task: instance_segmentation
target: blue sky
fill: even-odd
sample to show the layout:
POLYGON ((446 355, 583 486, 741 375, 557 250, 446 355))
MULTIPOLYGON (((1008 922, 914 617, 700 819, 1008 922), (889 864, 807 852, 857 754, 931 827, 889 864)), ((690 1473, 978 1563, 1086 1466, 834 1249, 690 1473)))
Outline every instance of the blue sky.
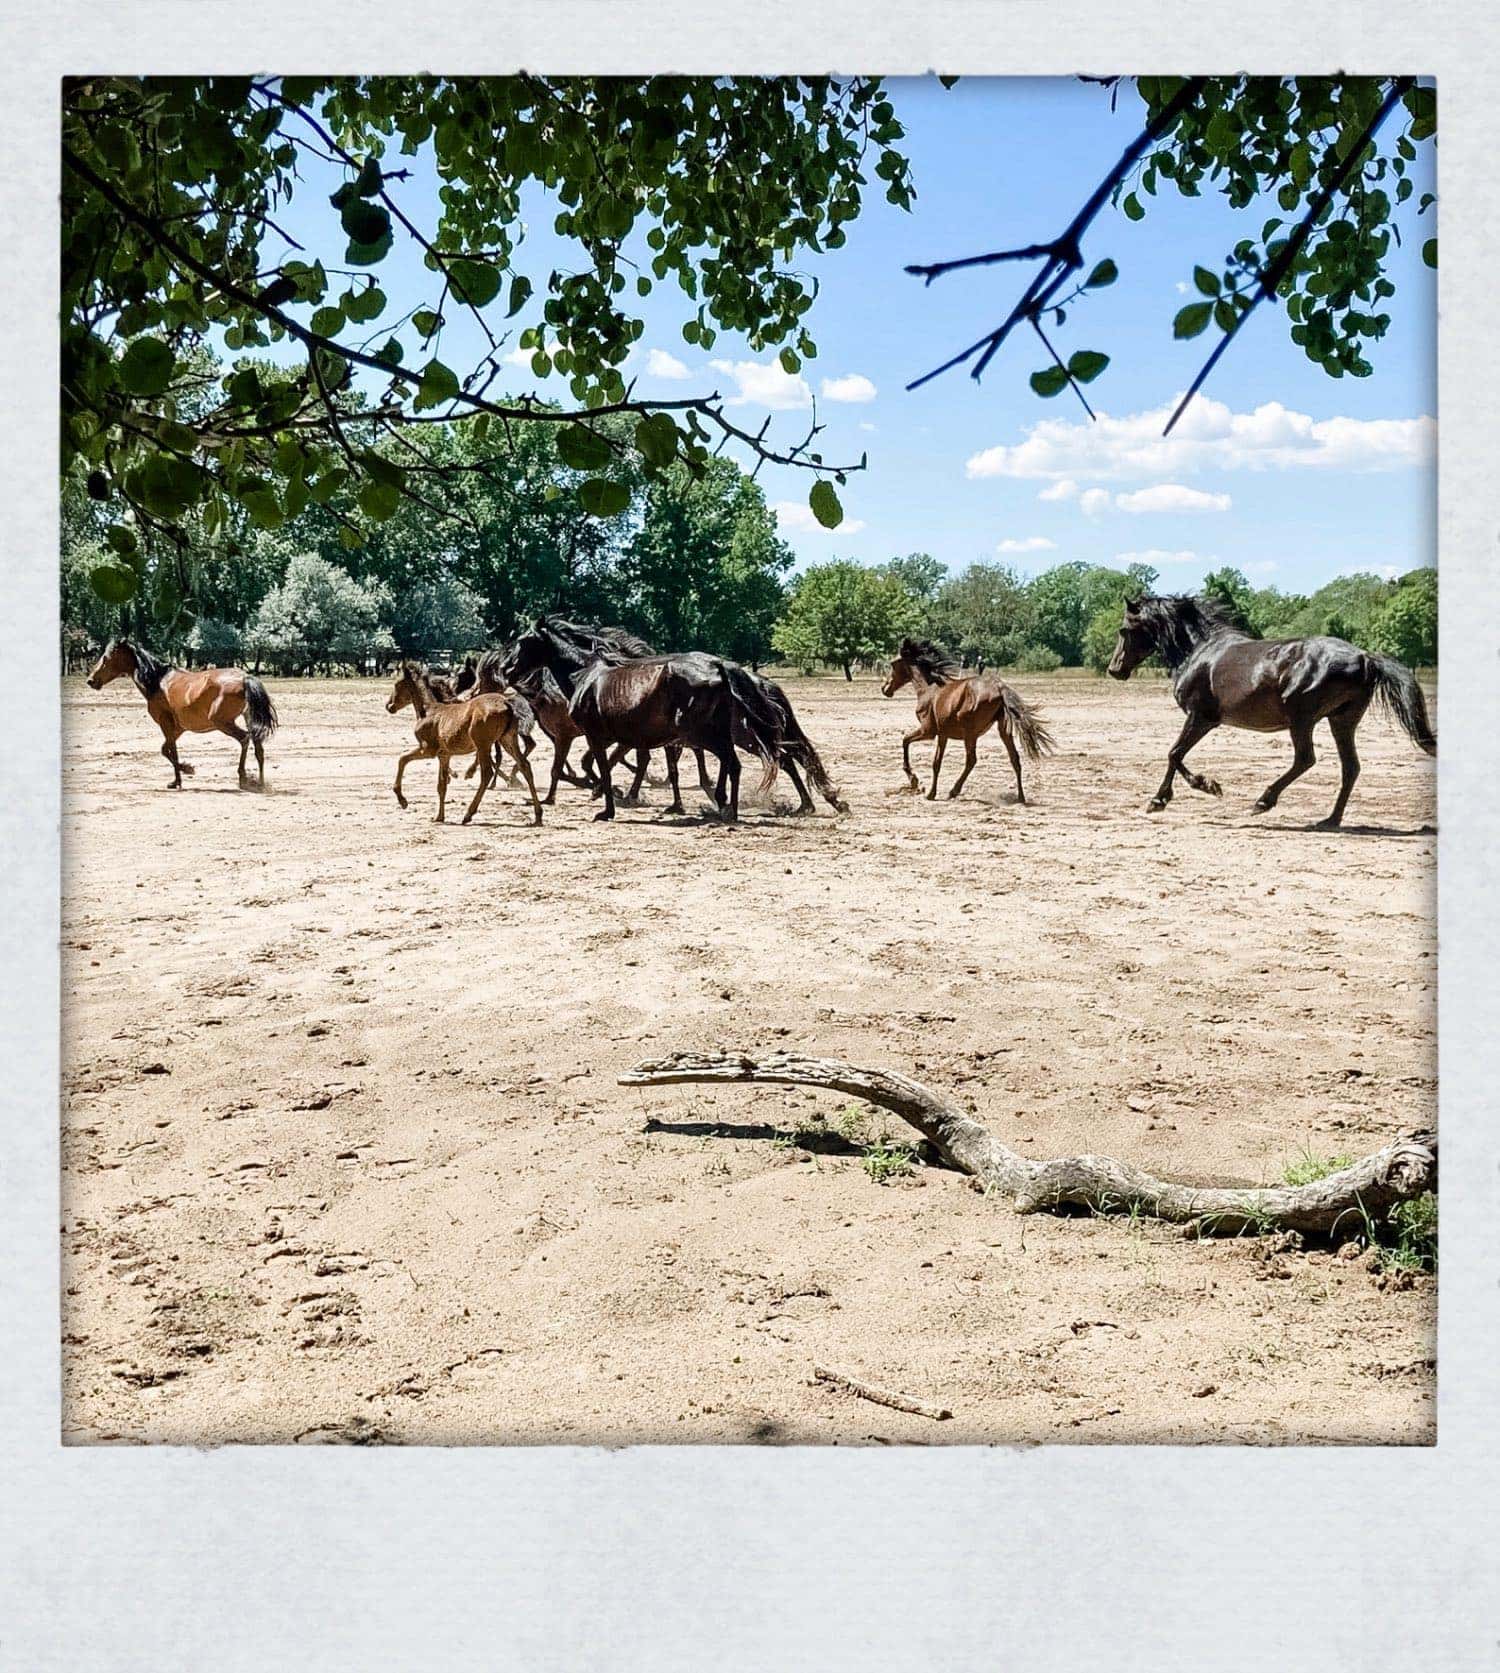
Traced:
MULTIPOLYGON (((876 182, 844 248, 798 262, 822 284, 809 324, 821 352, 794 380, 728 333, 706 354, 680 337, 690 302, 670 283, 638 303, 647 330, 627 370, 641 395, 669 398, 719 389, 756 428, 769 410, 777 437, 800 439, 815 394, 827 459, 870 458, 842 492, 847 522, 835 532, 818 531, 806 510, 807 476, 767 466, 760 479, 800 564, 844 556, 868 563, 923 549, 957 570, 973 560, 1007 561, 1026 574, 1072 559, 1115 564, 1144 554, 1170 589, 1192 588, 1209 568, 1234 563, 1258 584, 1305 592, 1348 570, 1403 571, 1435 560, 1435 278, 1418 256, 1437 212, 1418 222, 1410 211, 1432 184, 1432 146, 1422 148, 1390 273, 1397 287, 1388 337, 1367 350, 1376 372, 1366 380, 1328 378, 1287 338, 1285 316, 1265 305, 1246 327, 1168 443, 1157 440, 1165 415, 1216 339, 1174 342, 1170 327, 1197 262, 1216 270, 1237 238, 1256 235, 1273 202, 1234 212, 1217 196, 1158 195, 1139 224, 1107 208, 1086 239, 1085 262, 1114 257, 1121 277, 1074 309, 1055 339, 1061 351, 1103 349, 1112 363, 1089 392, 1101 422, 1092 425, 1070 392, 1047 402, 1031 394, 1026 375, 1044 363, 1040 345, 1017 334, 977 384, 960 368, 909 394, 903 386, 1000 321, 1030 272, 1016 264, 952 275, 925 289, 903 266, 1040 240, 1060 229, 1140 125, 1140 100, 1127 84, 1112 113, 1108 90, 1066 79, 976 78, 945 90, 933 79, 890 82, 918 195, 909 214, 887 205, 876 182)), ((524 206, 529 230, 517 266, 541 281, 554 263, 577 265, 578 252, 551 233, 552 210, 539 193, 524 206)), ((284 225, 322 251, 339 248, 337 221, 318 173, 309 171, 284 225)), ((395 251, 376 271, 396 314, 434 297, 432 278, 399 234, 395 251)), ((437 222, 436 181, 424 156, 393 192, 419 226, 437 222)), ((440 353, 461 374, 483 353, 479 332, 456 311, 440 353)), ((514 365, 495 388, 563 395, 562 385, 514 365)))

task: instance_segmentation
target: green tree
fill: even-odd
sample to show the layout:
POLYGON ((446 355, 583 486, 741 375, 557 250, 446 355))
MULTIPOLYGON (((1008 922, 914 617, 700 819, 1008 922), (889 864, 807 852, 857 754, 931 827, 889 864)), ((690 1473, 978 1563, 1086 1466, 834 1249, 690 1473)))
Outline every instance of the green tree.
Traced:
POLYGON ((396 645, 404 652, 426 655, 436 651, 465 651, 483 647, 486 639, 482 600, 472 589, 450 574, 418 582, 393 594, 386 621, 396 645))
POLYGON ((638 528, 623 548, 620 571, 628 618, 651 642, 674 649, 713 649, 753 665, 764 660, 770 649, 770 635, 785 596, 780 578, 794 562, 791 550, 780 537, 762 490, 732 460, 720 458, 697 479, 681 468, 645 482, 638 528))
POLYGON ((883 571, 902 583, 915 601, 924 608, 930 606, 936 598, 947 577, 947 567, 942 561, 926 553, 914 552, 901 557, 892 558, 880 566, 883 571))
POLYGON ((902 636, 913 628, 918 613, 916 602, 899 579, 849 561, 834 561, 808 568, 797 580, 771 638, 775 649, 805 670, 823 662, 843 669, 846 680, 852 680, 854 664, 870 662, 893 651, 902 636))
POLYGON ((934 638, 957 654, 964 664, 1005 665, 1012 664, 1036 634, 1036 608, 1028 590, 1011 567, 992 563, 975 563, 943 584, 928 613, 928 628, 934 638))
MULTIPOLYGON (((635 302, 667 281, 684 293, 683 339, 708 350, 720 329, 734 329, 793 372, 817 353, 808 318, 816 285, 793 258, 842 245, 872 174, 897 205, 912 201, 900 123, 876 78, 561 78, 529 74, 510 77, 70 77, 62 94, 62 464, 83 460, 92 491, 131 535, 171 540, 186 513, 201 509, 213 538, 238 505, 263 529, 348 490, 345 539, 356 545, 412 494, 445 512, 449 473, 422 462, 423 424, 433 416, 479 415, 480 424, 556 426, 584 510, 607 518, 625 508, 620 444, 597 427, 606 410, 631 417, 626 450, 643 471, 705 470, 715 443, 813 472, 812 509, 827 527, 843 516, 833 484, 843 473, 804 444, 782 448, 739 426, 716 395, 653 403, 627 388, 621 366, 644 330, 635 302), (492 366, 512 330, 537 375, 566 387, 568 406, 491 399, 492 366), (392 320, 378 270, 400 241, 432 273, 429 304, 392 320), (524 270, 522 193, 544 190, 566 250, 549 273, 524 270), (295 247, 280 229, 281 210, 310 175, 334 186, 314 246, 295 247), (442 187, 438 224, 423 230, 402 205, 405 159, 430 149, 442 187), (286 362, 274 376, 245 361, 204 382, 194 360, 214 340, 233 354, 271 349, 286 362), (484 357, 472 366, 445 361, 445 326, 462 315, 478 325, 484 357), (410 446, 400 463, 375 445, 398 431, 410 446)), ((104 584, 120 591, 128 565, 104 584)))
POLYGON ((1248 632, 1258 634, 1260 630, 1257 618, 1256 595, 1245 575, 1237 568, 1227 566, 1206 574, 1200 588, 1201 595, 1220 605, 1241 628, 1248 632))
POLYGON ((1395 657, 1411 667, 1434 667, 1438 658, 1438 590, 1436 569, 1424 566, 1402 577, 1396 591, 1374 617, 1369 634, 1369 648, 1395 657))
POLYGON ((299 553, 290 560, 284 580, 261 601, 245 633, 246 652, 258 662, 263 655, 299 673, 396 650, 395 640, 382 619, 391 606, 388 592, 380 582, 362 585, 342 569, 313 553, 299 553))

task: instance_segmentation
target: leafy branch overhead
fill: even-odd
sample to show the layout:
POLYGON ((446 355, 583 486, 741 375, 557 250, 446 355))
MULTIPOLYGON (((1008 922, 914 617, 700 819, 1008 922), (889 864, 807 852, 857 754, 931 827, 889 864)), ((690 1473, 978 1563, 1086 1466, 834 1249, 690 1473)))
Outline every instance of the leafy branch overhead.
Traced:
POLYGON ((675 284, 688 301, 683 340, 706 351, 728 329, 793 373, 818 352, 808 318, 818 286, 794 261, 841 245, 872 174, 897 206, 913 201, 899 125, 877 79, 507 78, 74 79, 65 84, 63 136, 63 469, 81 459, 92 497, 118 512, 105 588, 130 597, 145 535, 171 538, 189 511, 213 534, 236 506, 269 530, 315 503, 335 508, 351 551, 406 498, 444 519, 459 516, 420 426, 469 418, 480 448, 491 425, 554 424, 583 507, 602 518, 617 515, 630 499, 619 474, 628 456, 649 473, 680 467, 700 476, 717 450, 813 472, 812 511, 828 527, 843 517, 834 486, 865 461, 828 462, 817 449, 818 421, 791 444, 737 424, 717 391, 664 402, 638 395, 624 368, 644 329, 635 305, 659 284, 675 284), (537 285, 521 267, 523 194, 548 193, 556 231, 578 254, 537 285), (394 319, 378 271, 400 240, 419 250, 432 284, 425 302, 394 319), (309 175, 340 181, 327 202, 327 240, 308 250, 281 223, 309 175), (405 159, 421 156, 436 168, 442 212, 425 230, 402 206, 405 159), (491 392, 517 350, 557 398, 509 398, 491 392), (459 316, 471 322, 484 346, 474 364, 444 358, 444 337, 459 316), (626 440, 604 417, 633 416, 626 440))
MULTIPOLYGON (((912 384, 912 389, 963 363, 977 380, 1017 325, 1030 325, 1051 361, 1029 377, 1032 389, 1045 398, 1071 387, 1088 409, 1082 387, 1106 369, 1108 355, 1080 349, 1064 360, 1045 330, 1063 326, 1074 304, 1118 278, 1116 263, 1106 256, 1084 277, 1083 240, 1103 208, 1114 203, 1131 222, 1145 219, 1148 201, 1167 183, 1189 198, 1212 186, 1241 210, 1271 192, 1281 213, 1264 220, 1257 237, 1239 240, 1220 265, 1193 267, 1196 299, 1177 311, 1173 336, 1188 340, 1216 326, 1220 339, 1166 427, 1171 428, 1259 303, 1272 297, 1285 305, 1291 339, 1331 377, 1371 375, 1367 345, 1384 337, 1392 319, 1385 305, 1396 293, 1387 258, 1407 225, 1433 207, 1433 193, 1417 194, 1411 171, 1420 144, 1436 135, 1436 93, 1413 78, 1139 77, 1146 122, 1061 233, 1049 241, 906 269, 927 283, 959 269, 1030 260, 1042 264, 999 326, 912 384), (1379 137, 1397 111, 1405 118, 1394 141, 1381 150, 1379 137)), ((1429 267, 1437 264, 1437 238, 1428 236, 1421 253, 1429 267)))

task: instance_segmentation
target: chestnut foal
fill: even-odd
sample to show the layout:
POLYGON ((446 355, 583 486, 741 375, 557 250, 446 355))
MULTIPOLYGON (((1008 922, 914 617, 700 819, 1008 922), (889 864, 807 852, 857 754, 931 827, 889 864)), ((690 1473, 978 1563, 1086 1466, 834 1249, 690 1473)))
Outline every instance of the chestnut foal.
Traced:
POLYGON ((265 786, 264 743, 277 729, 278 717, 264 686, 256 676, 234 669, 180 670, 158 662, 149 652, 123 639, 111 639, 87 679, 89 687, 98 691, 118 677, 130 676, 145 699, 149 714, 165 735, 161 753, 173 767, 172 789, 182 789, 182 774, 193 774, 193 766, 179 762, 176 742, 183 733, 219 730, 240 745, 238 775, 241 785, 247 783, 246 761, 249 748, 254 746, 261 789, 265 786), (236 724, 243 714, 248 728, 236 724))
POLYGON ((461 823, 470 823, 495 776, 499 748, 516 760, 518 770, 525 779, 534 809, 534 824, 541 825, 543 815, 531 769, 520 746, 521 724, 510 700, 496 693, 450 702, 436 700, 424 669, 410 661, 405 661, 386 709, 393 714, 410 704, 418 716, 414 729, 418 747, 402 756, 398 762, 394 790, 401 808, 409 806, 401 790, 405 766, 414 759, 438 758, 438 822, 444 822, 451 756, 476 754, 480 783, 461 823))

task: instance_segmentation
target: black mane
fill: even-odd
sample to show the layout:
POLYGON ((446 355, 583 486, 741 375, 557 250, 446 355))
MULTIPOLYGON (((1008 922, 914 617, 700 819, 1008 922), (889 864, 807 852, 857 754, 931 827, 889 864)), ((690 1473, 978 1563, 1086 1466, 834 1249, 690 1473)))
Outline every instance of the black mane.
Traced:
POLYGON ((959 674, 959 664, 931 640, 907 638, 901 642, 898 651, 900 659, 918 670, 929 683, 941 685, 959 674))
POLYGON ((1169 669, 1176 669, 1206 640, 1226 634, 1245 636, 1231 609, 1221 601, 1204 596, 1174 595, 1145 595, 1125 607, 1133 619, 1148 632, 1158 652, 1169 669))
POLYGON ((647 642, 620 626, 591 623, 573 623, 554 613, 543 618, 544 629, 552 639, 593 655, 597 645, 602 645, 622 659, 629 660, 652 657, 657 653, 647 642))
POLYGON ((134 682, 143 695, 149 698, 158 692, 165 674, 170 671, 170 665, 159 661, 147 650, 131 641, 122 639, 114 642, 131 651, 135 664, 133 675, 134 682))

